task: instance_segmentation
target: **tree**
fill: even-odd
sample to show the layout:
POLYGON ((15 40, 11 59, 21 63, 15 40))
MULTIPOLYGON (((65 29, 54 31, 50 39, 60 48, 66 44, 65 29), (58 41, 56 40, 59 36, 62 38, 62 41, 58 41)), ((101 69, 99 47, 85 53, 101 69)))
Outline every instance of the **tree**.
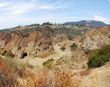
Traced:
POLYGON ((41 25, 45 26, 43 25, 54 25, 52 23, 48 22, 45 22, 41 25))

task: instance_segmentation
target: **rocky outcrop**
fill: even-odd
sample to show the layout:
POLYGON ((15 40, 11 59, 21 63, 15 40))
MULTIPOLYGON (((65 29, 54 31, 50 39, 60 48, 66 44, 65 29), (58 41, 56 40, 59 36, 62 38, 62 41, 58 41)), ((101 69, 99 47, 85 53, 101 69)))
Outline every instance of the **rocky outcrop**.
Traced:
POLYGON ((28 34, 22 33, 24 34, 18 33, 20 34, 14 33, 8 33, 0 32, 0 48, 2 48, 4 50, 13 52, 11 53, 14 54, 16 57, 23 58, 23 56, 29 56, 31 55, 36 56, 38 55, 38 51, 39 52, 46 50, 49 52, 49 51, 53 50, 52 43, 52 39, 44 34, 43 33, 34 31, 35 32, 26 33, 28 34))

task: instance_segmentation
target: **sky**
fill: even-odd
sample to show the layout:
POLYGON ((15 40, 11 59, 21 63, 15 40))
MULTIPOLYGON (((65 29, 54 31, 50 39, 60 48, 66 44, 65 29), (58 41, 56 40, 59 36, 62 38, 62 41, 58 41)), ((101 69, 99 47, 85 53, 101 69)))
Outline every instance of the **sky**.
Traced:
POLYGON ((54 23, 61 23, 74 21, 87 20, 95 20, 102 21, 108 24, 110 24, 110 0, 0 0, 0 29, 5 28, 13 27, 19 25, 26 25, 35 23, 39 23, 48 22, 48 21, 54 23))

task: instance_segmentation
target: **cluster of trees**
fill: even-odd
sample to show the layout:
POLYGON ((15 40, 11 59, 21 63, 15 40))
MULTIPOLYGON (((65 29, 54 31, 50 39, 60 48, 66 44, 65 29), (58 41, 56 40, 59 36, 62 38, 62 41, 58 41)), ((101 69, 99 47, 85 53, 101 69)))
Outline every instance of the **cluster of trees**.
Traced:
POLYGON ((57 23, 45 22, 41 24, 37 23, 35 23, 28 26, 40 26, 51 25, 61 25, 59 23, 57 24, 57 23))
MULTIPOLYGON (((66 24, 60 23, 62 24, 58 23, 53 23, 49 22, 45 22, 41 24, 37 23, 35 23, 28 26, 39 26, 52 25, 74 25, 78 27, 79 28, 84 27, 86 25, 84 24, 66 24)), ((20 26, 20 25, 19 24, 19 26, 20 26)), ((23 26, 23 25, 22 24, 22 26, 23 26)))

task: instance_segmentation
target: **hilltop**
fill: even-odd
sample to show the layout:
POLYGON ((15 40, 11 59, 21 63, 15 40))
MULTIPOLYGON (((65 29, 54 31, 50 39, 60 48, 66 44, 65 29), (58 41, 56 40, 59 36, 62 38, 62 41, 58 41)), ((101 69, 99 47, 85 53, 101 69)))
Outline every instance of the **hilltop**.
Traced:
POLYGON ((50 36, 54 36, 60 34, 66 34, 66 35, 70 34, 71 36, 71 34, 75 36, 80 35, 81 35, 87 31, 91 29, 91 27, 83 25, 84 26, 80 25, 71 25, 57 24, 52 24, 48 22, 44 23, 40 25, 38 24, 34 24, 23 26, 17 26, 12 28, 6 29, 4 29, 0 30, 4 32, 15 33, 28 33, 34 31, 39 31, 45 34, 50 36))
POLYGON ((105 24, 105 23, 101 21, 91 20, 80 20, 82 21, 72 22, 66 22, 63 24, 72 25, 85 25, 91 27, 95 27, 106 26, 108 24, 105 24))

